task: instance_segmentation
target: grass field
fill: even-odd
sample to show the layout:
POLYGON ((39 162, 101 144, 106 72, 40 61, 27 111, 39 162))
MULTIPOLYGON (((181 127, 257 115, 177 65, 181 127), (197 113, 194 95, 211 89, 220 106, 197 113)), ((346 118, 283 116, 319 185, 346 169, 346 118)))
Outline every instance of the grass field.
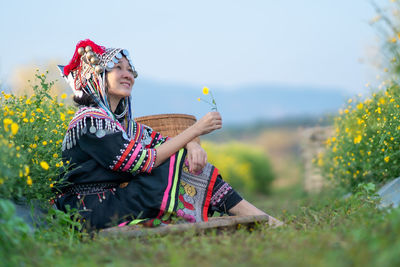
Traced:
MULTIPOLYGON (((291 153, 289 148, 287 154, 281 153, 282 166, 297 166, 298 170, 289 171, 282 167, 283 173, 277 173, 278 180, 284 178, 286 172, 300 174, 291 176, 290 184, 277 182, 270 195, 245 195, 248 199, 270 214, 285 222, 285 226, 273 230, 265 225, 260 225, 250 232, 244 229, 220 234, 214 233, 198 235, 188 232, 178 235, 132 239, 124 238, 106 238, 95 235, 91 237, 74 232, 64 223, 69 219, 61 216, 46 228, 40 229, 34 234, 8 236, 11 243, 2 243, 0 266, 68 266, 72 265, 81 266, 185 266, 189 265, 200 266, 383 266, 398 266, 400 262, 398 255, 400 248, 400 241, 397 237, 400 233, 400 210, 394 210, 390 213, 377 209, 373 194, 364 186, 352 197, 345 200, 341 197, 346 193, 330 187, 317 194, 304 193, 301 175, 301 166, 294 164, 293 158, 287 156, 291 153)), ((280 133, 266 133, 271 143, 276 144, 272 137, 280 133)))

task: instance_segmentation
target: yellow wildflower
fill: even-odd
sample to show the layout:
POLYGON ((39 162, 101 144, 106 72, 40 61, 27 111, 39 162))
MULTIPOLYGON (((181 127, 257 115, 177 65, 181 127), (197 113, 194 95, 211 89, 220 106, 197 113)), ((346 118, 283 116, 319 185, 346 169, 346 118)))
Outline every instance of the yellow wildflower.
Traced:
POLYGON ((196 99, 200 102, 202 100, 199 98, 196 99))
POLYGON ((47 145, 47 141, 43 141, 42 143, 44 147, 45 146, 47 145))
POLYGON ((67 94, 65 93, 64 92, 61 96, 62 99, 66 99, 67 98, 67 94))
POLYGON ((16 135, 18 131, 19 127, 17 123, 12 123, 11 126, 11 131, 12 135, 16 135))
POLYGON ((386 163, 389 162, 390 158, 391 157, 387 156, 384 158, 384 160, 386 163))
POLYGON ((204 95, 208 95, 209 91, 209 88, 207 87, 203 87, 203 93, 204 95))
POLYGON ((30 169, 29 170, 29 166, 26 165, 24 166, 25 172, 25 176, 29 175, 30 169))
POLYGON ((8 118, 7 118, 3 120, 5 130, 8 131, 9 130, 8 126, 14 122, 10 119, 8 118))
POLYGON ((360 111, 363 107, 363 103, 359 103, 357 106, 357 107, 360 111))
POLYGON ((4 183, 4 181, 1 177, 0 180, 0 185, 4 183))
POLYGON ((51 182, 50 187, 53 188, 54 184, 52 183, 51 182))
POLYGON ((42 162, 41 160, 40 165, 44 170, 48 170, 49 168, 49 166, 47 162, 43 161, 42 162))
POLYGON ((354 137, 354 144, 357 144, 361 142, 362 138, 361 134, 360 136, 359 134, 355 139, 354 137))
POLYGON ((65 114, 61 112, 60 113, 60 117, 61 121, 65 121, 65 114))
POLYGON ((28 176, 27 179, 27 185, 31 186, 32 184, 32 180, 30 176, 28 176))
POLYGON ((57 152, 56 154, 55 152, 53 155, 53 158, 57 158, 58 156, 57 152))

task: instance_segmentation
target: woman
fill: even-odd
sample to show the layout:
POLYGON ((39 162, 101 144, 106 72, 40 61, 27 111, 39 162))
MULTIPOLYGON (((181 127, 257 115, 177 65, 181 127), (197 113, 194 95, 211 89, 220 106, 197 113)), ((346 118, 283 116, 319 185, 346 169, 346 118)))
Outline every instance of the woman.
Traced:
POLYGON ((140 223, 150 226, 170 223, 174 218, 181 218, 189 222, 206 221, 209 215, 215 211, 237 215, 264 215, 266 214, 245 200, 220 177, 216 168, 207 162, 206 153, 194 139, 222 127, 221 115, 217 112, 208 113, 193 125, 174 138, 163 137, 149 127, 134 121, 131 106, 131 93, 137 74, 127 51, 123 49, 107 48, 98 45, 89 40, 78 42, 72 61, 66 66, 59 66, 63 76, 67 79, 75 94, 74 101, 79 105, 79 109, 70 123, 63 144, 63 160, 70 163, 68 172, 64 176, 65 182, 55 204, 65 212, 67 206, 79 209, 86 229, 99 229, 116 225, 140 223))

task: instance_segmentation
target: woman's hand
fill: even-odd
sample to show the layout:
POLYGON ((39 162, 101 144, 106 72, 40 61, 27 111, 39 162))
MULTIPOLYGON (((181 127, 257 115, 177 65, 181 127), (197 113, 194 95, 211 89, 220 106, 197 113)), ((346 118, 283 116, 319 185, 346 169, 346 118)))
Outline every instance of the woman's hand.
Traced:
POLYGON ((204 150, 197 142, 193 141, 189 142, 186 146, 187 152, 188 166, 190 173, 198 174, 205 166, 207 162, 207 154, 204 150))
POLYGON ((210 112, 208 113, 195 123, 193 126, 197 128, 199 134, 197 135, 202 135, 207 134, 222 127, 222 119, 219 112, 213 111, 215 112, 210 112))
MULTIPOLYGON (((157 154, 156 160, 154 166, 155 167, 159 166, 163 162, 173 154, 177 152, 180 149, 184 147, 194 139, 200 136, 211 132, 222 127, 222 120, 220 114, 217 112, 209 112, 197 122, 176 136, 172 138, 168 141, 156 148, 157 154)), ((204 167, 206 161, 204 156, 206 152, 204 152, 203 156, 196 156, 195 158, 196 163, 192 163, 192 168, 196 170, 200 169, 199 165, 204 167), (203 157, 205 163, 201 163, 203 157)), ((197 155, 202 152, 196 152, 197 155)))

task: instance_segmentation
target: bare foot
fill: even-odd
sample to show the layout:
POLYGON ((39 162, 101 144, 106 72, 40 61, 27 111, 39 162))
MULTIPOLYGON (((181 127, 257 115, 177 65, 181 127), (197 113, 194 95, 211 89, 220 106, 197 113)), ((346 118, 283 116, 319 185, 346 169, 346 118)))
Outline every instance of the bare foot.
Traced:
POLYGON ((283 225, 284 223, 273 217, 267 214, 253 205, 247 201, 243 199, 243 200, 229 210, 229 214, 230 213, 237 216, 250 216, 263 215, 267 215, 269 216, 268 220, 268 224, 272 227, 278 227, 283 225))

